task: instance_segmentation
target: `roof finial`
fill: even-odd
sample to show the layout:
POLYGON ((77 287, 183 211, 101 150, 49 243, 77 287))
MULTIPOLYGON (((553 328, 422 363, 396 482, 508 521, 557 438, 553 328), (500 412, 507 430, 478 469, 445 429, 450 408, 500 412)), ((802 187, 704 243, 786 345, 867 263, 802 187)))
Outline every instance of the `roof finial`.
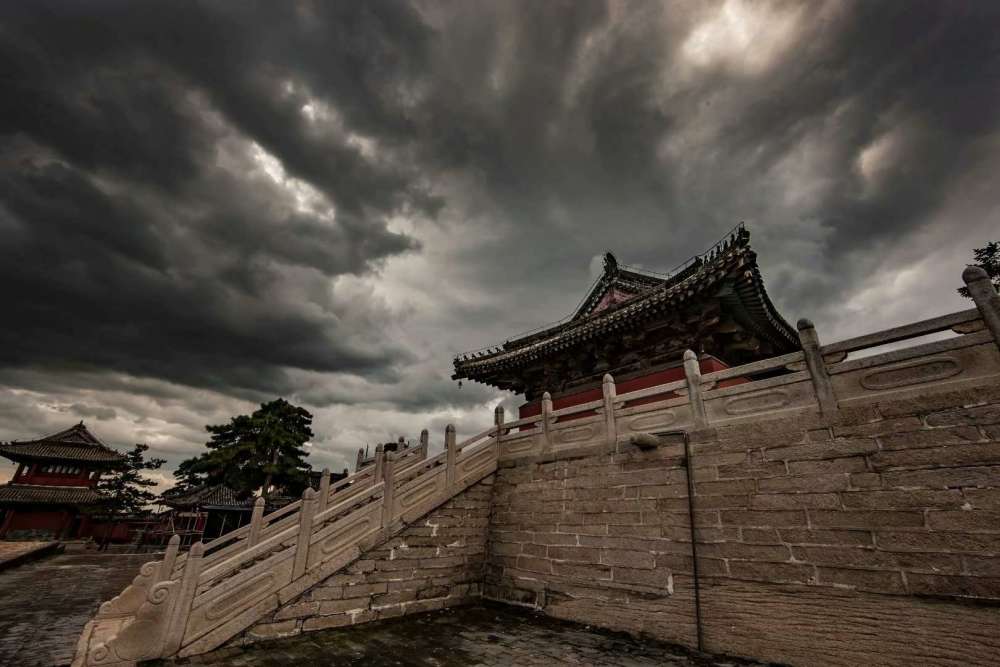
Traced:
POLYGON ((609 251, 604 254, 604 270, 605 274, 617 274, 618 270, 618 263, 614 255, 609 251))

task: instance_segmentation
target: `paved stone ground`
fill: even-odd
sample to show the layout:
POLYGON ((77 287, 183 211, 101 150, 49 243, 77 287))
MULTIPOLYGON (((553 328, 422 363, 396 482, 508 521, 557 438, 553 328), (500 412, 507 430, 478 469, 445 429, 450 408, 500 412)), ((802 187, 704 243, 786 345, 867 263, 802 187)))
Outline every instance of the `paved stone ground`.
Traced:
POLYGON ((54 544, 53 542, 39 541, 0 541, 0 570, 4 569, 13 561, 29 556, 33 552, 42 550, 47 548, 54 544))
POLYGON ((70 664, 77 640, 84 626, 102 602, 118 594, 130 583, 143 563, 157 558, 149 554, 132 555, 118 554, 62 554, 21 565, 0 573, 0 665, 15 667, 45 667, 70 664))
POLYGON ((647 667, 731 667, 760 664, 734 659, 697 655, 675 646, 647 641, 638 641, 624 635, 557 620, 510 606, 483 604, 344 628, 306 633, 299 636, 238 648, 225 648, 186 660, 156 663, 162 665, 206 665, 220 667, 272 667, 296 665, 363 665, 367 667, 448 667, 483 666, 551 667, 555 665, 647 667))

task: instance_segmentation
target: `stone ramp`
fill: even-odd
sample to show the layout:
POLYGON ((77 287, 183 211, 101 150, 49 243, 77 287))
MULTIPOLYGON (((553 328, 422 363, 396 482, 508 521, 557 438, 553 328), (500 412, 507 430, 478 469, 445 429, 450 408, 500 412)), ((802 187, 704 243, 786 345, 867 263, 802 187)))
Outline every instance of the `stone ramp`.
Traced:
POLYGON ((409 525, 495 471, 498 452, 495 426, 459 444, 452 425, 446 430, 446 452, 427 459, 427 434, 421 434, 422 446, 395 454, 378 450, 375 464, 331 485, 329 470, 323 473, 319 492, 307 488, 301 500, 264 516, 264 499, 258 499, 250 523, 211 542, 194 544, 187 554, 178 553, 179 537, 173 537, 161 561, 145 562, 126 589, 103 605, 81 633, 72 665, 121 667, 160 657, 186 657, 214 650, 355 561, 365 552, 401 532, 409 525))
POLYGON ((81 631, 103 601, 113 596, 132 580, 142 563, 155 556, 148 554, 133 555, 119 554, 64 554, 44 558, 0 573, 0 664, 21 667, 44 667, 70 664, 81 631))

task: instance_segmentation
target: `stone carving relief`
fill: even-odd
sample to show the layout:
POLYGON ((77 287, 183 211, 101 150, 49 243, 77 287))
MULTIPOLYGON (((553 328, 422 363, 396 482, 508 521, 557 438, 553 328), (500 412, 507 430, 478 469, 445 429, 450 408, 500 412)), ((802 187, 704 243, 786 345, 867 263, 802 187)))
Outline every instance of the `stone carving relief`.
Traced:
POLYGON ((859 381, 862 387, 869 390, 880 391, 941 380, 960 374, 962 370, 961 365, 957 359, 949 356, 938 356, 933 358, 915 360, 884 367, 874 369, 864 374, 859 381))

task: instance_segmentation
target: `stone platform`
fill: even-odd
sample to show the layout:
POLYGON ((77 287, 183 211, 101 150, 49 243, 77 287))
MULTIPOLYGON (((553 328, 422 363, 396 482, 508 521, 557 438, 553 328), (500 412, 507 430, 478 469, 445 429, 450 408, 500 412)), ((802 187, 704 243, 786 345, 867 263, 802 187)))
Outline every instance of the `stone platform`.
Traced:
POLYGON ((115 596, 130 583, 143 563, 157 559, 156 555, 97 554, 93 553, 49 556, 0 573, 0 665, 23 667, 48 667, 54 665, 68 665, 72 659, 80 633, 102 602, 115 596))
POLYGON ((205 665, 219 667, 275 667, 281 665, 362 665, 368 667, 444 667, 485 666, 551 667, 555 665, 577 665, 639 667, 736 667, 762 664, 742 660, 697 654, 676 646, 652 641, 639 641, 623 634, 610 632, 575 623, 561 621, 512 606, 484 603, 344 628, 305 633, 298 636, 240 647, 228 647, 188 659, 147 663, 164 667, 176 665, 205 665))

